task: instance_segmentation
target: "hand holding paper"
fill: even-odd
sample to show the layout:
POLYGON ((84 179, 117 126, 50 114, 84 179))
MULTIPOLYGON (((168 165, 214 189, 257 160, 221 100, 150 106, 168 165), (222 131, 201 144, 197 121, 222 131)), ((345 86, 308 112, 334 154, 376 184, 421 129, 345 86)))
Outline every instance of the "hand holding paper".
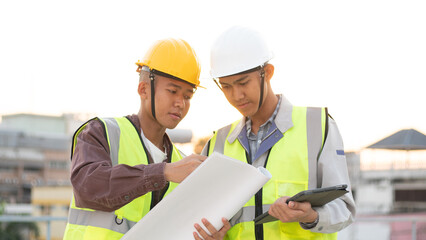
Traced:
POLYGON ((173 163, 169 163, 165 165, 164 173, 166 180, 170 182, 180 183, 181 182, 200 165, 206 158, 206 156, 191 154, 191 155, 184 158, 179 161, 173 163))
POLYGON ((168 239, 181 240, 193 239, 194 223, 198 223, 204 229, 204 225, 201 221, 202 218, 207 218, 215 229, 221 229, 223 225, 221 218, 230 219, 271 177, 270 173, 264 168, 256 168, 250 165, 218 153, 214 153, 205 160, 205 161, 168 195, 160 202, 143 218, 121 238, 127 240, 143 239, 170 240, 168 239))
POLYGON ((195 240, 210 239, 217 239, 222 240, 226 234, 227 232, 231 227, 229 221, 222 217, 222 221, 224 225, 220 230, 216 230, 207 219, 203 218, 202 222, 207 229, 210 233, 210 234, 205 231, 199 224, 194 224, 195 229, 199 232, 194 232, 194 236, 195 240))

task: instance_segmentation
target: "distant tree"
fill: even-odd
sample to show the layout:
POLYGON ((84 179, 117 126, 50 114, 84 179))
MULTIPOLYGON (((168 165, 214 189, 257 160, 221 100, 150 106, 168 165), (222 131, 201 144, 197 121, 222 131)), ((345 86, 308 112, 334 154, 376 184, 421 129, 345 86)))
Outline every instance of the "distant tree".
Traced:
MULTIPOLYGON (((3 240, 19 240, 34 239, 38 239, 40 234, 39 233, 39 229, 36 223, 32 222, 0 222, 0 239, 3 240)), ((5 205, 3 201, 1 201, 0 204, 0 215, 3 215, 4 211, 4 205, 5 205)))
POLYGON ((194 147, 194 153, 199 154, 200 154, 202 150, 207 142, 211 137, 212 136, 207 136, 205 137, 199 138, 196 143, 194 147))

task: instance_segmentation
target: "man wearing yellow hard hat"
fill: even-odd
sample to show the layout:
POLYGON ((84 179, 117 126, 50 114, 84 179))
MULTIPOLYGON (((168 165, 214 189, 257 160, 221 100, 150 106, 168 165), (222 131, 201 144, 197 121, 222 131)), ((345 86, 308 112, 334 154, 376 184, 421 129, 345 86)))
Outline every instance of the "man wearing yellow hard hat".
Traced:
MULTIPOLYGON (((137 90, 140 97, 140 107, 137 114, 113 118, 94 118, 82 125, 75 133, 73 138, 72 155, 71 180, 73 187, 73 195, 64 239, 120 239, 127 231, 147 214, 164 196, 168 194, 195 169, 204 161, 206 157, 194 154, 186 157, 174 146, 165 132, 167 128, 172 129, 185 117, 189 109, 192 96, 199 85, 200 65, 197 57, 191 46, 183 40, 169 38, 155 42, 147 52, 142 60, 137 62, 140 77, 137 90)), ((224 227, 219 231, 214 231, 215 237, 210 239, 221 239, 230 226, 228 222, 224 220, 224 227)))

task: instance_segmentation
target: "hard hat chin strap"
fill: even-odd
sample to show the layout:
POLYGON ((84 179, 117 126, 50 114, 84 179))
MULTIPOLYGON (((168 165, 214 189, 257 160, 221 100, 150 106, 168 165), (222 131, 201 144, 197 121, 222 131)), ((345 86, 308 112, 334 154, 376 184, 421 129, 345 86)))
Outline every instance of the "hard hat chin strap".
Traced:
POLYGON ((151 81, 150 80, 151 90, 151 109, 153 118, 156 119, 155 110, 155 89, 154 82, 155 80, 154 75, 151 71, 149 77, 151 81))
POLYGON ((264 86, 264 78, 265 76, 264 65, 262 65, 261 68, 260 76, 261 78, 260 95, 260 97, 258 109, 259 110, 263 102, 264 86))

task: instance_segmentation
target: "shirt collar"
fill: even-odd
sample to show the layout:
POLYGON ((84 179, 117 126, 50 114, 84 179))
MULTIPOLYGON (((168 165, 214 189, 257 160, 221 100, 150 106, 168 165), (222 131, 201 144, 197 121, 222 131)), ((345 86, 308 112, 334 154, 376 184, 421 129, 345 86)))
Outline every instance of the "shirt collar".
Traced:
POLYGON ((292 117, 293 105, 284 97, 286 96, 281 95, 282 100, 276 116, 274 121, 277 127, 280 131, 282 133, 286 132, 289 129, 294 126, 293 125, 292 117))
MULTIPOLYGON (((278 102, 276 107, 273 113, 268 120, 259 127, 259 129, 261 129, 268 125, 268 124, 272 124, 274 121, 281 103, 282 96, 281 95, 277 95, 278 99, 278 102)), ((252 122, 250 117, 246 117, 246 123, 245 123, 247 131, 247 135, 248 137, 251 131, 252 123, 252 122)))

